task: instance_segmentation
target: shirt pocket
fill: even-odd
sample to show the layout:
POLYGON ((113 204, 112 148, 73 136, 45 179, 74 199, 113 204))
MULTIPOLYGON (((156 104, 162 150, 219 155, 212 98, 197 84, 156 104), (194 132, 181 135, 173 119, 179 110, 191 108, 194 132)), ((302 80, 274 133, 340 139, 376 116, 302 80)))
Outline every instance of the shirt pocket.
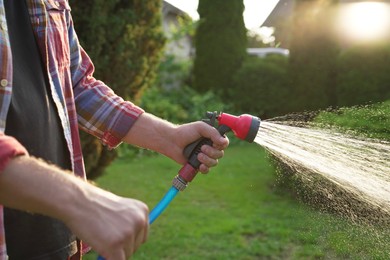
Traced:
POLYGON ((46 30, 47 36, 47 45, 49 54, 49 58, 53 58, 48 63, 54 62, 55 66, 60 68, 65 66, 69 66, 70 62, 70 54, 69 47, 68 30, 71 10, 69 5, 66 0, 44 0, 46 11, 47 26, 46 30))
POLYGON ((46 8, 47 11, 53 11, 57 12, 70 11, 70 7, 67 0, 44 0, 44 1, 46 8))

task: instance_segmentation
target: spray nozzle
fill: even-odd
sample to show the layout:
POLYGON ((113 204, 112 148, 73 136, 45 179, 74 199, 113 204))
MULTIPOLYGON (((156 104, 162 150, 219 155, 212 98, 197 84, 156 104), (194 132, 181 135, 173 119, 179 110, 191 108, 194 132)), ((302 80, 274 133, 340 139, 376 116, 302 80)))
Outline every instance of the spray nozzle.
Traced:
MULTIPOLYGON (((227 132, 232 131, 237 138, 251 142, 253 142, 259 129, 260 123, 260 118, 246 114, 240 116, 236 116, 225 113, 207 112, 206 117, 208 118, 201 120, 216 128, 223 137, 227 132), (216 127, 216 121, 218 121, 218 126, 216 127)), ((190 144, 184 149, 184 154, 188 159, 187 164, 183 166, 179 173, 175 178, 172 184, 180 190, 184 190, 188 183, 196 176, 200 163, 196 156, 200 153, 202 145, 212 145, 212 141, 206 138, 202 138, 190 144)))
POLYGON ((256 136, 260 126, 260 119, 257 117, 251 115, 245 114, 238 116, 231 115, 226 113, 220 113, 217 117, 220 126, 223 125, 229 127, 236 137, 242 140, 245 140, 251 143, 253 142, 256 136))

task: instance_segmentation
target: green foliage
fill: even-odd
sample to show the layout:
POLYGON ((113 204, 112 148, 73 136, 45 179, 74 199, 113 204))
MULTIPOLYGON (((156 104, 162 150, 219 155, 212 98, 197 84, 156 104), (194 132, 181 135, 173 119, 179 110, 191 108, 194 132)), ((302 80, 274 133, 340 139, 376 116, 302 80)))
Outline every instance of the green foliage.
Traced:
POLYGON ((73 9, 72 10, 74 16, 75 24, 81 43, 85 48, 94 62, 96 67, 95 76, 109 85, 116 92, 125 98, 129 98, 133 99, 139 94, 140 90, 144 89, 151 85, 156 76, 156 72, 161 56, 165 41, 161 24, 161 1, 157 0, 150 1, 134 0, 130 1, 118 0, 112 0, 108 1, 100 0, 93 0, 77 1, 71 0, 73 9))
POLYGON ((192 60, 188 59, 188 60, 180 58, 179 59, 172 55, 165 55, 165 56, 159 66, 158 72, 157 79, 154 86, 158 86, 162 88, 169 89, 176 89, 188 84, 190 80, 191 74, 190 74, 192 67, 192 60))
POLYGON ((211 1, 205 0, 199 0, 198 12, 200 16, 200 20, 195 39, 196 55, 194 65, 194 87, 198 92, 214 91, 223 98, 231 97, 230 89, 233 85, 232 80, 233 75, 240 67, 246 55, 247 42, 246 31, 242 15, 244 9, 243 0, 232 0, 228 1, 222 0, 215 0, 211 1))
POLYGON ((172 34, 169 38, 168 36, 168 41, 177 41, 186 36, 194 37, 195 33, 196 33, 196 29, 198 25, 198 21, 193 21, 190 17, 186 16, 178 16, 177 19, 177 26, 172 26, 172 34))
POLYGON ((297 2, 293 24, 290 52, 289 69, 291 83, 294 90, 293 94, 294 98, 292 104, 292 111, 315 110, 321 108, 325 108, 331 105, 337 105, 336 89, 337 81, 337 71, 336 62, 339 52, 339 46, 330 33, 332 17, 331 9, 333 0, 317 1, 306 1, 302 0, 297 2))
POLYGON ((374 102, 382 101, 390 98, 390 73, 387 71, 390 66, 390 47, 388 44, 384 46, 358 46, 348 50, 341 54, 339 58, 339 82, 337 90, 338 102, 338 106, 349 106, 374 102))
POLYGON ((188 86, 182 86, 181 88, 168 90, 154 87, 143 94, 141 105, 148 111, 158 116, 175 123, 185 123, 199 120, 205 117, 205 113, 208 111, 219 111, 224 110, 225 105, 221 102, 217 96, 210 91, 203 94, 200 94, 188 86))
POLYGON ((381 42, 369 44, 353 44, 347 45, 338 40, 330 29, 335 21, 334 4, 340 2, 332 0, 322 0, 311 1, 299 0, 296 5, 291 37, 289 72, 289 76, 294 92, 295 101, 291 107, 293 111, 313 110, 322 109, 331 106, 336 107, 358 105, 390 99, 390 75, 387 70, 390 65, 390 44, 381 42))
POLYGON ((390 141, 390 100, 380 103, 370 105, 341 108, 332 112, 322 112, 315 118, 314 122, 332 126, 338 127, 342 130, 367 137, 383 139, 389 141, 390 141))
MULTIPOLYGON (((189 79, 192 66, 192 60, 179 60, 168 54, 161 63, 159 67, 157 80, 153 86, 149 88, 144 92, 140 101, 140 105, 148 112, 174 123, 181 124, 200 120, 205 117, 206 111, 222 111, 229 106, 222 103, 218 97, 210 91, 200 94, 196 91, 188 86, 189 79)), ((122 145, 117 149, 121 158, 135 157, 133 155, 142 155, 149 154, 152 152, 143 150, 127 145, 122 145)))
POLYGON ((192 65, 191 61, 176 61, 173 56, 168 56, 161 64, 158 79, 155 85, 145 92, 141 100, 141 106, 151 113, 175 123, 186 123, 203 119, 206 111, 222 110, 227 107, 212 91, 201 94, 186 85, 189 80, 192 65))
MULTIPOLYGON (((140 96, 143 90, 148 88, 155 80, 157 68, 165 40, 162 32, 161 17, 161 0, 144 1, 140 0, 86 0, 80 1, 70 0, 74 22, 81 43, 93 60, 96 68, 95 77, 105 82, 118 94, 126 99, 135 100, 140 96)), ((82 133, 82 143, 85 156, 87 173, 89 178, 94 178, 102 173, 104 169, 116 156, 115 151, 108 151, 94 138, 82 133)))
MULTIPOLYGON (((198 175, 184 192, 179 193, 162 215, 151 226, 148 240, 136 253, 132 259, 175 259, 179 260, 218 259, 238 259, 242 260, 269 259, 388 259, 390 250, 390 230, 383 227, 373 228, 358 225, 331 215, 315 211, 293 200, 285 193, 276 193, 274 189, 274 168, 269 164, 265 151, 256 145, 241 142, 241 145, 231 146, 225 151, 225 156, 216 167, 207 175, 198 175)), ((107 169, 108 173, 97 180, 98 185, 120 195, 142 200, 152 209, 171 186, 171 181, 181 166, 162 156, 144 157, 137 161, 118 160, 107 169)), ((95 260, 97 255, 86 255, 85 260, 95 260)))
POLYGON ((264 58, 257 58, 249 57, 243 64, 234 76, 234 83, 235 87, 230 90, 235 98, 234 103, 236 110, 244 113, 248 113, 259 116, 263 119, 269 118, 286 112, 285 102, 289 101, 289 90, 287 86, 287 58, 279 55, 271 55, 264 58))

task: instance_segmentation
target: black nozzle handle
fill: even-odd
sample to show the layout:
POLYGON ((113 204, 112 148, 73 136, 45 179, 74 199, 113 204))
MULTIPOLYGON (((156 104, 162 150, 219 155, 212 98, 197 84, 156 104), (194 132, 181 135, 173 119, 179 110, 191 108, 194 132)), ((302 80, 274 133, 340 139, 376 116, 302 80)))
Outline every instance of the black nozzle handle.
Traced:
MULTIPOLYGON (((206 144, 212 146, 212 142, 210 139, 206 138, 200 138, 200 139, 186 146, 183 152, 186 158, 188 158, 188 163, 196 169, 198 169, 200 165, 201 164, 197 158, 197 156, 201 151, 201 147, 206 144)), ((232 129, 231 128, 225 125, 219 125, 217 129, 219 133, 223 136, 228 132, 232 129)))

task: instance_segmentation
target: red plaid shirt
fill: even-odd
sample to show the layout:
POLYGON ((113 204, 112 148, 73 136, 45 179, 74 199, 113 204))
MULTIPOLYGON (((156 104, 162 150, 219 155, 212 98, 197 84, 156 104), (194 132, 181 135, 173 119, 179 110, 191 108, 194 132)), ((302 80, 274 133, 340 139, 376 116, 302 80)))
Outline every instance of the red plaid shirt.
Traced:
MULTIPOLYGON (((97 80, 93 76, 94 66, 88 56, 79 44, 74 28, 67 0, 27 0, 29 12, 33 29, 49 79, 52 97, 57 108, 64 131, 64 135, 71 155, 72 167, 75 174, 85 178, 85 172, 79 136, 79 127, 101 139, 103 143, 111 147, 117 146, 139 116, 143 113, 142 109, 129 102, 124 101, 102 82, 97 80)), ((13 138, 4 135, 7 114, 12 94, 12 59, 3 0, 0 0, 0 60, 1 64, 0 75, 0 174, 9 159, 18 154, 26 154, 24 147, 13 138)), ((0 260, 6 259, 6 249, 3 220, 3 209, 0 204, 0 260)))

